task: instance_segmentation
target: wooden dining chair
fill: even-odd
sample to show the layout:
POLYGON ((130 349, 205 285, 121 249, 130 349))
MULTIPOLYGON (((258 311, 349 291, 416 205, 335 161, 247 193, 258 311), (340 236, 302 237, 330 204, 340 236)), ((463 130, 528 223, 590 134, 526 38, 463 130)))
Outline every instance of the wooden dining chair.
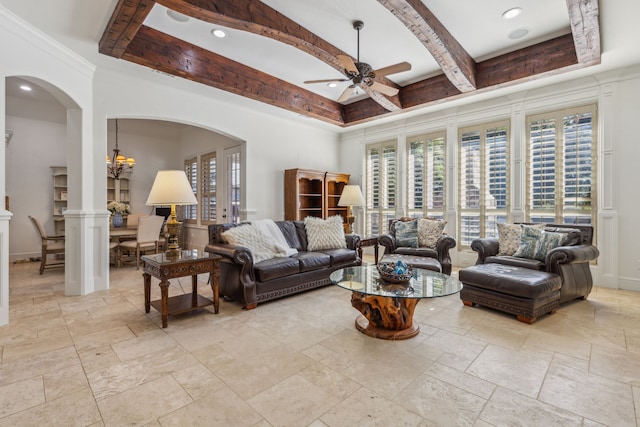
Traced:
POLYGON ((141 217, 148 216, 147 214, 136 213, 132 213, 127 216, 127 228, 135 228, 139 225, 139 220, 141 217))
POLYGON ((65 254, 65 236, 62 235, 58 236, 48 236, 40 221, 36 218, 29 215, 29 217, 40 236, 41 240, 41 263, 39 271, 42 275, 46 267, 47 268, 64 267, 64 259, 59 256, 65 254), (56 259, 49 263, 49 255, 53 255, 56 259))
POLYGON ((140 257, 143 252, 153 251, 153 253, 158 253, 158 242, 161 228, 163 224, 164 218, 160 216, 147 216, 139 218, 137 232, 135 240, 128 240, 120 242, 117 250, 119 254, 118 264, 122 267, 123 257, 127 254, 132 255, 135 251, 136 269, 139 269, 140 257))

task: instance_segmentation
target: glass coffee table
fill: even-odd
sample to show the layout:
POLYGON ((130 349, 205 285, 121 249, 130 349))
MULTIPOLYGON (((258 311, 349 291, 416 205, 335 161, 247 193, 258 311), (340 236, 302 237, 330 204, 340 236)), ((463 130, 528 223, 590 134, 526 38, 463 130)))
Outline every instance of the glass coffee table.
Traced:
POLYGON ((413 323, 413 316, 416 305, 421 299, 441 297, 457 293, 462 289, 462 283, 455 278, 444 274, 424 269, 414 268, 413 278, 406 284, 392 284, 381 279, 375 265, 351 267, 337 270, 330 275, 331 282, 338 286, 352 291, 351 305, 362 313, 355 321, 356 328, 364 334, 377 338, 392 340, 410 339, 419 333, 419 326, 413 323))

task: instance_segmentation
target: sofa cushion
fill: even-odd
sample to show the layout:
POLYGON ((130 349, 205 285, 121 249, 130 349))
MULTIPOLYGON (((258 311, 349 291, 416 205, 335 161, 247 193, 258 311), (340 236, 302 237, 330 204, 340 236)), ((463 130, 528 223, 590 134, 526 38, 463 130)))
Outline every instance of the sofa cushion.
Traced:
POLYGON ((438 259, 438 252, 434 249, 420 247, 420 248, 403 247, 399 247, 393 252, 396 254, 415 256, 428 257, 438 259))
POLYGON ((231 245, 247 247, 250 250, 253 258, 253 262, 256 263, 275 257, 278 253, 271 237, 256 226, 252 224, 243 224, 232 228, 222 233, 222 237, 231 245))
POLYGON ((295 257, 291 257, 285 258, 282 257, 278 258, 274 258, 262 261, 258 263, 254 264, 254 270, 257 281, 261 282, 284 277, 299 273, 300 271, 300 267, 299 260, 295 257))
POLYGON ((498 255, 502 255, 513 256, 520 246, 523 227, 530 227, 538 229, 543 229, 546 224, 521 225, 523 224, 511 224, 497 223, 499 243, 499 251, 498 255))
POLYGON ((300 251, 304 250, 301 242, 299 238, 297 230, 294 223, 290 221, 276 221, 276 225, 277 224, 289 245, 290 248, 294 248, 300 251))
POLYGON ((319 252, 299 252, 297 256, 299 263, 300 268, 300 272, 304 272, 316 270, 324 268, 330 267, 331 263, 331 257, 327 254, 319 252))
POLYGON ((327 218, 326 220, 314 217, 306 217, 304 221, 308 242, 307 251, 316 251, 326 249, 346 249, 346 243, 343 225, 343 220, 341 216, 337 215, 327 218))
POLYGON ((534 270, 543 271, 545 270, 545 264, 535 259, 520 258, 512 256, 490 256, 485 259, 486 264, 492 263, 526 268, 534 270))
POLYGON ((323 250, 323 253, 329 255, 331 259, 331 266, 349 265, 354 263, 357 259, 357 255, 356 251, 348 249, 331 249, 327 250, 323 250))
POLYGON ((395 224, 395 231, 396 247, 418 247, 418 223, 417 218, 416 220, 406 221, 397 221, 395 224))
POLYGON ((561 245, 561 243, 567 238, 565 233, 546 232, 532 227, 523 227, 521 239, 521 244, 514 255, 516 257, 535 259, 544 262, 547 254, 551 250, 561 245))
POLYGON ((421 247, 425 247, 435 249, 438 241, 442 234, 447 223, 447 221, 436 220, 425 218, 418 219, 418 245, 421 247))
POLYGON ((304 221, 293 221, 293 223, 296 229, 298 238, 299 241, 301 246, 300 251, 307 251, 308 243, 308 242, 305 225, 304 221))

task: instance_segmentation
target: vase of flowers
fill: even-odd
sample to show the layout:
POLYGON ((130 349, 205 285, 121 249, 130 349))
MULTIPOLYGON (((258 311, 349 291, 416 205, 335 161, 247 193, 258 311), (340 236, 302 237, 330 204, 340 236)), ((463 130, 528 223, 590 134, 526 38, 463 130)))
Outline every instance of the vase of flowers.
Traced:
POLYGON ((124 224, 123 215, 128 215, 130 212, 130 207, 128 204, 121 202, 113 201, 108 204, 107 208, 112 214, 112 225, 117 228, 122 226, 124 224))

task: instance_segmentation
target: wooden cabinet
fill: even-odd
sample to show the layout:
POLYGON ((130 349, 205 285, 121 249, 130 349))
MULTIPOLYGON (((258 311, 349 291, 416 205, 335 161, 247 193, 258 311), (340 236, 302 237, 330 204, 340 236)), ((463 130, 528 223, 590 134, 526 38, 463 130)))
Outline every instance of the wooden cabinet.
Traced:
POLYGON ((346 225, 347 207, 339 207, 338 202, 343 188, 349 181, 350 174, 336 173, 321 171, 298 169, 285 170, 285 220, 303 220, 307 215, 325 219, 330 216, 339 215, 343 217, 343 221, 346 225))
POLYGON ((107 177, 107 204, 113 201, 116 201, 125 203, 130 204, 130 178, 127 176, 122 176, 117 180, 112 177, 107 177))
POLYGON ((67 189, 67 168, 60 166, 51 166, 52 173, 53 185, 53 208, 54 232, 55 235, 64 235, 65 231, 65 224, 64 215, 63 215, 67 208, 67 200, 68 196, 67 189))
POLYGON ((348 213, 348 206, 338 206, 339 200, 345 185, 349 184, 349 174, 327 172, 325 176, 325 199, 326 201, 325 218, 336 215, 341 215, 346 226, 348 213))

